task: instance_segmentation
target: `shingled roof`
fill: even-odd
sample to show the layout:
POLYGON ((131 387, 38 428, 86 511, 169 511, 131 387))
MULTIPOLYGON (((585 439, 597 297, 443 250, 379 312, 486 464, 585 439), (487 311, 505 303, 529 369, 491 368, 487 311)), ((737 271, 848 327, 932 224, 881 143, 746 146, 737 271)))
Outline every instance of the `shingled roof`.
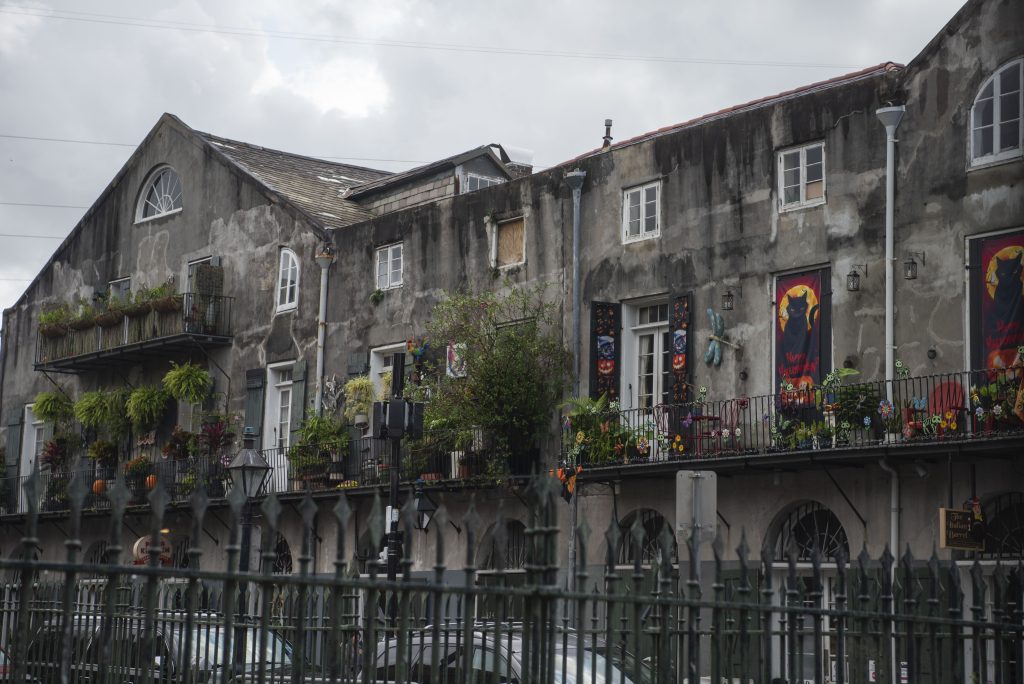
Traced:
POLYGON ((417 178, 430 175, 442 170, 455 167, 469 160, 483 155, 490 157, 497 167, 503 171, 507 178, 511 177, 505 166, 505 162, 496 155, 491 145, 484 145, 477 148, 398 173, 393 174, 361 185, 350 192, 348 197, 355 198, 363 198, 371 195, 403 184, 417 178))
POLYGON ((286 198, 308 215, 328 228, 342 227, 368 219, 372 214, 344 196, 351 188, 392 176, 389 172, 323 160, 266 148, 213 135, 205 132, 194 132, 269 188, 286 198))

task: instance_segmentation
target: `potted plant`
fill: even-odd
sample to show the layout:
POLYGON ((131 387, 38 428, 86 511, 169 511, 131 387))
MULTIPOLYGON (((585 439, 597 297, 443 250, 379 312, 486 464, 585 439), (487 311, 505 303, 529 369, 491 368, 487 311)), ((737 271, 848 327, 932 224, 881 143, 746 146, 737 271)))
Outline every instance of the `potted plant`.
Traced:
POLYGON ((72 453, 81 445, 76 436, 67 434, 57 434, 51 439, 44 442, 39 458, 40 464, 46 467, 53 473, 65 473, 70 465, 72 453))
POLYGON ((197 364, 188 362, 179 365, 172 361, 171 368, 163 377, 163 386, 167 393, 176 400, 186 402, 190 404, 198 404, 204 401, 209 395, 213 382, 209 372, 197 364))
POLYGON ((184 460, 191 456, 198 449, 197 439, 194 433, 184 430, 180 425, 176 425, 173 430, 168 440, 161 449, 163 457, 175 460, 184 460))
POLYGON ((74 416, 74 406, 70 398, 61 391, 46 391, 37 393, 33 402, 32 411, 37 419, 57 425, 70 421, 74 416))
POLYGON ((178 483, 178 493, 180 497, 186 498, 192 495, 198 485, 199 481, 198 476, 194 470, 186 470, 183 474, 178 483))
POLYGON ((322 482, 327 476, 329 464, 329 458, 327 452, 317 449, 307 449, 299 448, 288 451, 290 477, 293 491, 300 491, 318 482, 322 482))
POLYGON ((39 333, 45 337, 50 338, 58 338, 66 335, 71 314, 67 306, 62 304, 44 311, 39 315, 39 333))
POLYGON ((148 288, 142 288, 130 296, 130 300, 126 300, 123 309, 123 313, 130 318, 139 318, 144 316, 150 312, 152 308, 150 301, 152 297, 152 289, 148 288))
POLYGON ((109 480, 114 479, 114 472, 117 462, 117 448, 115 444, 109 440, 99 439, 91 443, 87 451, 88 458, 96 465, 96 478, 104 480, 109 480))
POLYGON ((68 509, 69 478, 63 474, 50 476, 46 484, 44 498, 44 508, 48 511, 60 511, 68 509))
POLYGON ((372 380, 368 375, 360 375, 347 381, 343 390, 345 400, 343 416, 355 426, 362 428, 369 424, 368 418, 374 399, 375 392, 372 380))
POLYGON ((159 313, 170 313, 182 311, 183 306, 183 296, 175 291, 173 284, 170 280, 148 290, 147 296, 151 309, 159 313))
POLYGON ((155 474, 152 462, 144 456, 138 456, 124 464, 125 481, 128 488, 133 496, 134 502, 138 503, 145 500, 147 490, 146 485, 146 480, 155 474))
POLYGON ((95 326, 95 321, 97 313, 95 307, 88 303, 81 303, 76 313, 68 320, 68 327, 74 330, 86 330, 95 326))
POLYGON ((217 417, 203 423, 199 433, 195 438, 200 452, 204 452, 212 456, 222 455, 233 445, 236 436, 234 432, 229 429, 228 423, 223 417, 217 417))
POLYGON ((122 323, 124 319, 124 310, 126 306, 125 300, 115 294, 108 297, 105 310, 101 312, 97 312, 95 316, 95 324, 103 328, 108 328, 113 327, 122 323))
POLYGON ((141 432, 149 431, 156 427, 165 412, 169 398, 165 390, 158 386, 140 386, 132 391, 127 400, 125 407, 126 414, 133 426, 141 432))

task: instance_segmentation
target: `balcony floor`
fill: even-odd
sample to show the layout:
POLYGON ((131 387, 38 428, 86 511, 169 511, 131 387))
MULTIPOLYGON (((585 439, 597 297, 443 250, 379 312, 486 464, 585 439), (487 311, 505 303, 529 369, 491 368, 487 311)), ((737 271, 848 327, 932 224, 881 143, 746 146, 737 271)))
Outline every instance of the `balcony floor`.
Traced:
POLYGON ((34 370, 64 373, 82 373, 119 365, 140 363, 155 359, 165 359, 169 353, 195 351, 197 347, 208 348, 227 346, 232 343, 232 337, 183 332, 175 334, 127 344, 106 349, 34 364, 34 370))

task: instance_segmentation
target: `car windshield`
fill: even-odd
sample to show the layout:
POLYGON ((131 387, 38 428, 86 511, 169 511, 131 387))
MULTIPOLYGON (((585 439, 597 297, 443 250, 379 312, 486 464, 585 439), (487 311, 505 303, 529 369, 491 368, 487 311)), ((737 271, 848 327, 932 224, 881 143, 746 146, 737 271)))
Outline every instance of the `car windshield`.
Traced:
MULTIPOLYGON (((292 646, 273 632, 267 632, 266 649, 260 650, 260 633, 256 628, 250 627, 244 630, 245 648, 244 664, 251 665, 261 662, 267 662, 269 666, 275 668, 290 665, 292 660, 292 646)), ((224 649, 225 634, 222 628, 201 625, 196 627, 193 633, 193 652, 198 659, 211 663, 218 663, 222 661, 221 654, 224 649)), ((241 635, 241 631, 235 631, 236 639, 241 635)))
MULTIPOLYGON (((611 679, 606 679, 608 664, 604 656, 586 649, 583 656, 582 669, 582 679, 578 684, 634 684, 634 680, 613 663, 610 667, 611 679)), ((502 656, 496 657, 494 651, 474 650, 472 667, 474 671, 496 674, 497 678, 488 681, 510 681, 507 659, 502 656)), ((576 649, 570 649, 564 652, 558 650, 554 655, 554 667, 552 681, 556 684, 577 684, 578 661, 576 649)), ((646 684, 647 680, 646 666, 641 664, 641 680, 635 684, 646 684)), ((515 680, 514 668, 512 674, 511 680, 515 680)))

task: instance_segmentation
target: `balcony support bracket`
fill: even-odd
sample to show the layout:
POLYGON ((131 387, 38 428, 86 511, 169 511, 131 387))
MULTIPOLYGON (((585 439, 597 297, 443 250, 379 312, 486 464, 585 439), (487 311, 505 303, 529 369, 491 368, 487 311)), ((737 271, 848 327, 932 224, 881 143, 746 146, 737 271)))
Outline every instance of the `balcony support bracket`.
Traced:
POLYGON ((865 531, 867 527, 866 519, 861 514, 857 508, 832 474, 827 468, 823 470, 861 523, 865 531))
POLYGON ((65 392, 64 388, 51 377, 45 370, 41 370, 44 376, 55 388, 69 400, 73 401, 69 395, 65 392))
POLYGON ((227 388, 225 394, 225 411, 231 396, 231 376, 211 357, 206 348, 193 338, 192 340, 194 344, 202 353, 209 363, 210 363, 226 378, 227 388))

